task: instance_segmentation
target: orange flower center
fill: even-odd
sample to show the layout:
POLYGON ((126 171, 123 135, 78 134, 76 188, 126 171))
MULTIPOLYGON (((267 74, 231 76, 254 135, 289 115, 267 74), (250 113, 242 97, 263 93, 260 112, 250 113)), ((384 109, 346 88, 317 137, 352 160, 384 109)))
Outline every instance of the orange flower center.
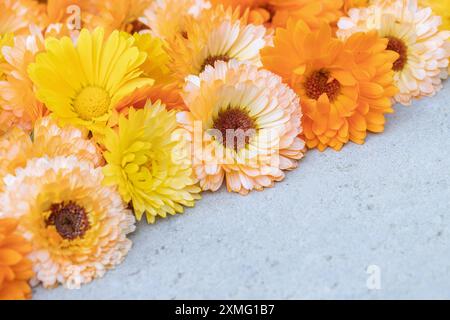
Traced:
POLYGON ((214 120, 213 128, 220 131, 222 135, 222 143, 228 148, 233 148, 237 150, 244 148, 248 143, 253 134, 256 127, 254 120, 249 115, 246 111, 240 108, 229 108, 219 112, 218 117, 214 120))
POLYGON ((211 56, 206 59, 203 64, 201 68, 201 72, 202 72, 207 68, 205 67, 210 66, 214 67, 215 62, 220 61, 228 62, 230 59, 231 58, 225 55, 219 55, 217 56, 211 56))
POLYGON ((55 226, 56 230, 63 239, 70 240, 74 240, 78 238, 82 238, 89 229, 90 227, 88 217, 84 208, 78 205, 73 202, 69 202, 66 204, 64 203, 54 204, 50 207, 51 213, 47 221, 46 220, 47 226, 51 225, 55 226))
POLYGON ((387 46, 387 50, 395 51, 396 52, 400 55, 398 59, 394 62, 393 66, 393 70, 395 71, 399 71, 403 70, 407 62, 408 57, 407 54, 408 49, 406 45, 403 40, 393 37, 388 37, 389 41, 387 46))
POLYGON ((324 70, 320 70, 312 73, 306 80, 304 86, 306 91, 306 95, 311 99, 318 100, 322 94, 326 93, 330 101, 334 101, 340 93, 340 83, 335 79, 330 79, 330 73, 324 70))

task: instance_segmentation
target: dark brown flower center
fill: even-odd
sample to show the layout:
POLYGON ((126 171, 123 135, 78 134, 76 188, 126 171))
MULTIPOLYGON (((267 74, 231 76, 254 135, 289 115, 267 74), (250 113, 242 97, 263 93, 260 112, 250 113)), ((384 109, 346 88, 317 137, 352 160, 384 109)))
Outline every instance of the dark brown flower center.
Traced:
POLYGON ((73 202, 53 204, 50 209, 51 213, 49 217, 46 222, 48 227, 50 225, 55 226, 56 230, 63 239, 70 240, 74 240, 78 238, 82 238, 89 229, 90 227, 88 217, 84 208, 80 206, 73 202))
POLYGON ((328 71, 323 70, 319 70, 312 73, 306 80, 304 86, 306 91, 306 95, 311 99, 318 100, 322 94, 326 93, 330 101, 334 101, 336 99, 340 92, 341 87, 339 82, 335 79, 330 80, 330 75, 328 71))
POLYGON ((127 28, 128 29, 127 31, 132 34, 145 30, 149 30, 150 29, 147 25, 136 19, 129 24, 127 28))
POLYGON ((399 58, 394 62, 393 66, 393 70, 395 71, 399 71, 403 70, 407 62, 408 58, 408 57, 407 53, 408 49, 405 43, 400 39, 393 37, 388 37, 389 41, 387 46, 387 50, 395 51, 399 54, 399 58))
POLYGON ((217 56, 211 56, 206 59, 203 64, 201 68, 201 72, 202 72, 207 68, 205 67, 210 66, 214 67, 215 62, 220 61, 228 62, 230 59, 228 56, 224 55, 219 55, 217 56))
POLYGON ((246 111, 240 108, 229 108, 219 112, 218 117, 214 120, 213 128, 221 132, 222 144, 229 148, 237 150, 244 148, 249 142, 250 138, 254 135, 256 127, 254 120, 249 115, 246 111))
POLYGON ((37 3, 43 4, 47 4, 48 0, 36 0, 39 2, 37 3))

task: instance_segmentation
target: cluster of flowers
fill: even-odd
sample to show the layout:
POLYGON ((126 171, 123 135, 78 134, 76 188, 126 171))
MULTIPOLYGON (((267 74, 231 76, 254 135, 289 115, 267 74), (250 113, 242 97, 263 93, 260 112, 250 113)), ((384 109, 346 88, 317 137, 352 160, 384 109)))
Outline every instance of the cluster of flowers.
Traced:
POLYGON ((308 149, 339 150, 348 142, 363 144, 368 132, 379 133, 384 130, 386 114, 392 113, 394 103, 408 105, 415 99, 436 95, 449 73, 450 39, 450 1, 434 0, 153 0, 1 0, 0 5, 0 299, 31 298, 31 285, 41 284, 48 289, 62 284, 68 288, 77 288, 99 277, 122 261, 132 246, 127 236, 135 230, 135 221, 145 216, 149 223, 192 207, 203 191, 217 191, 224 183, 230 192, 244 194, 269 187, 284 179, 286 170, 294 170, 308 149))

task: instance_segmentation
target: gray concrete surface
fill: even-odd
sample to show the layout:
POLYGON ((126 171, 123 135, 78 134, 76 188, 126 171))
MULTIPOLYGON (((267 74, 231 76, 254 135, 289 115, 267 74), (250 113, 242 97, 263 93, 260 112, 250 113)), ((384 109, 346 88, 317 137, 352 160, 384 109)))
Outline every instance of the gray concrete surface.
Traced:
POLYGON ((340 154, 330 150, 325 153, 310 152, 297 171, 288 174, 287 179, 274 188, 245 197, 223 191, 213 194, 206 194, 197 207, 182 215, 148 226, 142 223, 132 237, 134 246, 125 262, 104 277, 75 292, 61 288, 53 290, 36 289, 34 299, 300 299, 345 299, 450 298, 450 82, 436 97, 416 102, 411 108, 396 106, 397 113, 390 116, 385 134, 371 135, 364 146, 349 144, 340 154), (372 265, 378 266, 380 272, 381 290, 369 290, 367 268, 372 265))

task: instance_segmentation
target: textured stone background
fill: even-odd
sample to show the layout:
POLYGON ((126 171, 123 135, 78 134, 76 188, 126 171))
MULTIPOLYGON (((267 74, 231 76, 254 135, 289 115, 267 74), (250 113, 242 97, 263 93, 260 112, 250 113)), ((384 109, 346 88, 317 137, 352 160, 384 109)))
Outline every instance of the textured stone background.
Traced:
POLYGON ((36 289, 34 298, 39 299, 185 299, 211 298, 222 299, 243 298, 247 299, 358 298, 450 298, 450 82, 436 97, 416 102, 411 108, 396 106, 397 113, 391 116, 385 133, 381 135, 371 135, 364 146, 349 144, 340 154, 330 150, 324 153, 310 152, 297 170, 288 174, 286 180, 272 189, 245 197, 221 191, 215 194, 205 194, 195 209, 188 210, 186 214, 162 221, 151 227, 141 223, 136 234, 132 236, 134 247, 123 264, 100 279, 78 291, 36 289), (370 265, 378 265, 381 270, 381 290, 375 291, 368 290, 366 268, 370 265))

